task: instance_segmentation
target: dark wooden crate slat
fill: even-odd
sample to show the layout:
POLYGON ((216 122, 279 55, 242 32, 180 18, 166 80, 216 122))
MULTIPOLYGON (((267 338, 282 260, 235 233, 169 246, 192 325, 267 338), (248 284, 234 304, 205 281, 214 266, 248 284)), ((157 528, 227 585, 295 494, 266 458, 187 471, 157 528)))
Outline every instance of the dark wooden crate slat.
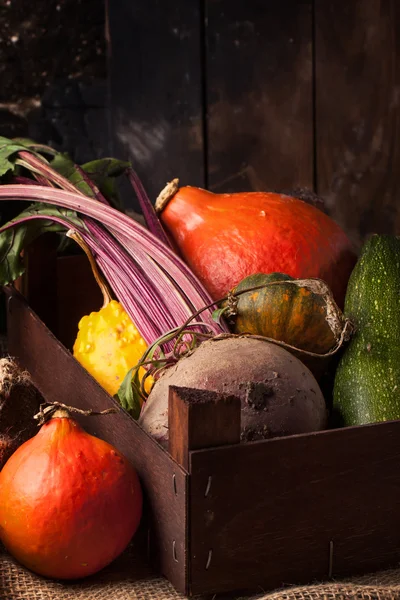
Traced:
MULTIPOLYGON (((103 298, 99 287, 93 275, 89 262, 85 256, 81 255, 60 257, 56 261, 57 267, 57 286, 56 290, 57 302, 57 338, 67 349, 72 350, 75 339, 78 332, 78 323, 82 317, 100 309, 103 303, 103 298)), ((31 305, 30 297, 26 296, 30 305, 31 305)))
POLYGON ((189 458, 191 450, 228 445, 240 442, 241 407, 240 398, 210 391, 176 386, 169 386, 168 411, 169 449, 171 456, 187 470, 189 466, 189 458))
POLYGON ((26 268, 24 274, 17 282, 16 287, 26 299, 30 307, 67 349, 71 350, 78 331, 78 323, 83 316, 100 309, 103 303, 102 293, 93 275, 88 259, 84 254, 57 256, 58 237, 54 234, 45 234, 29 246, 25 253, 25 260, 26 268))
POLYGON ((291 0, 279 2, 228 0, 206 0, 207 43, 206 66, 206 82, 208 94, 208 147, 209 187, 214 191, 265 190, 299 187, 313 188, 312 12, 312 2, 291 0))
POLYGON ((343 2, 315 0, 316 58, 316 146, 318 190, 324 197, 331 215, 344 226, 356 243, 360 243, 369 232, 388 233, 400 233, 400 207, 398 201, 400 186, 400 89, 400 3, 396 0, 378 0, 343 2))
POLYGON ((58 236, 53 233, 45 233, 37 240, 30 244, 24 252, 25 273, 16 281, 16 287, 29 301, 32 308, 41 319, 45 318, 49 328, 57 335, 58 329, 57 306, 58 306, 57 289, 58 279, 56 254, 57 256, 57 250, 58 236))
POLYGON ((123 158, 130 157, 153 201, 167 181, 178 176, 183 184, 204 186, 203 143, 203 115, 201 78, 200 3, 186 0, 177 0, 172 3, 155 0, 114 0, 108 5, 109 37, 109 73, 111 104, 111 132, 116 152, 123 158))
MULTIPOLYGON (((121 410, 117 413, 101 417, 77 418, 87 431, 104 439, 122 451, 135 466, 142 480, 152 515, 151 550, 159 549, 157 556, 159 567, 177 589, 183 592, 187 591, 187 560, 186 537, 188 475, 153 439, 149 437, 129 415, 121 410)), ((7 294, 8 338, 9 351, 31 374, 36 385, 47 400, 54 400, 86 409, 102 410, 117 404, 81 366, 51 333, 29 307, 20 294, 8 289, 7 294)))
POLYGON ((400 558, 400 516, 398 505, 400 494, 400 421, 292 437, 191 453, 191 499, 190 514, 191 550, 191 590, 194 594, 229 591, 252 587, 270 589, 286 584, 298 584, 328 578, 330 571, 334 577, 366 572, 397 564, 400 558), (333 545, 333 559, 330 565, 331 541, 333 545))

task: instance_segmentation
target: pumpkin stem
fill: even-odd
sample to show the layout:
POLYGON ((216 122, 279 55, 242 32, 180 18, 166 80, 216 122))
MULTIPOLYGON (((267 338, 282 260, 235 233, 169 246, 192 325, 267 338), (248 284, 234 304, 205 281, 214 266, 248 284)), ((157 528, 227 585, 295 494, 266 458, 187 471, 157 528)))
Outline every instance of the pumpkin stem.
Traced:
POLYGON ((179 179, 177 178, 170 181, 160 193, 157 198, 155 204, 155 209, 156 213, 161 213, 178 190, 179 188, 179 179))
POLYGON ((38 413, 34 415, 34 419, 38 421, 38 426, 42 425, 52 418, 71 418, 71 413, 75 413, 86 416, 94 416, 115 413, 119 410, 115 407, 98 412, 94 411, 91 409, 85 410, 69 406, 59 402, 55 402, 53 403, 44 403, 40 405, 40 409, 38 413))
POLYGON ((226 303, 225 317, 233 317, 237 316, 238 297, 237 296, 241 294, 239 292, 239 294, 232 290, 231 289, 228 293, 226 303))
POLYGON ((67 410, 63 409, 58 409, 53 412, 49 411, 47 414, 51 413, 51 418, 69 418, 70 416, 69 412, 67 410))
POLYGON ((103 303, 102 308, 106 307, 112 299, 112 295, 109 286, 101 275, 98 268, 95 260, 91 251, 88 246, 79 233, 71 229, 65 234, 72 239, 82 248, 86 255, 90 263, 91 269, 96 281, 99 286, 103 296, 103 303))

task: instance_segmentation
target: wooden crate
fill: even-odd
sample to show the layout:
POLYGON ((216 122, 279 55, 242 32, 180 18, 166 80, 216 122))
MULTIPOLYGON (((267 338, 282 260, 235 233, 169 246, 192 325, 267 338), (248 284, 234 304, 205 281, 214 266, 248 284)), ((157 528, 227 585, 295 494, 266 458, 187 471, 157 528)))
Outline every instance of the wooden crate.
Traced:
MULTIPOLYGON (((170 452, 165 452, 122 408, 117 414, 81 420, 87 430, 115 445, 132 461, 139 473, 144 487, 148 510, 146 549, 160 571, 180 591, 189 595, 244 590, 261 591, 289 584, 298 584, 363 573, 398 564, 400 557, 400 514, 396 505, 400 492, 400 421, 334 430, 246 444, 239 443, 240 406, 238 402, 220 403, 218 394, 209 394, 203 403, 191 402, 191 390, 175 388, 170 391, 170 452), (222 430, 214 424, 222 421, 228 424, 222 430)), ((116 403, 73 358, 70 352, 47 327, 18 291, 7 288, 7 309, 10 352, 30 371, 36 384, 47 400, 56 400, 82 408, 105 409, 116 403)), ((90 294, 97 290, 91 285, 85 260, 74 258, 58 260, 51 286, 47 277, 46 293, 34 295, 35 286, 30 286, 32 300, 39 312, 49 305, 49 293, 57 310, 50 318, 55 329, 62 323, 63 337, 73 339, 83 282, 86 290, 84 310, 88 310, 90 294), (69 290, 68 301, 60 305, 56 300, 56 289, 69 290)))

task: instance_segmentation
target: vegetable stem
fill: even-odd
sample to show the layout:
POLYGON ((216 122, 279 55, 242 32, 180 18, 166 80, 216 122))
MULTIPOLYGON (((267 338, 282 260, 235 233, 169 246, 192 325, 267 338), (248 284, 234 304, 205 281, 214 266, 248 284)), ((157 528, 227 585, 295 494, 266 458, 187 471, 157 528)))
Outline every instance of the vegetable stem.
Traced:
POLYGON ((137 196, 148 229, 161 241, 171 248, 171 244, 158 218, 155 210, 139 178, 134 170, 130 168, 131 169, 127 169, 127 174, 130 182, 137 196))
POLYGON ((89 261, 94 277, 96 281, 99 286, 103 296, 103 303, 102 308, 104 308, 110 303, 112 299, 112 295, 108 285, 103 277, 101 276, 94 258, 93 255, 88 246, 80 234, 76 231, 71 229, 66 232, 67 237, 73 239, 82 249, 85 253, 89 261))
POLYGON ((160 193, 156 200, 155 209, 156 213, 161 213, 164 209, 168 203, 179 189, 179 179, 175 178, 165 186, 165 187, 160 193))

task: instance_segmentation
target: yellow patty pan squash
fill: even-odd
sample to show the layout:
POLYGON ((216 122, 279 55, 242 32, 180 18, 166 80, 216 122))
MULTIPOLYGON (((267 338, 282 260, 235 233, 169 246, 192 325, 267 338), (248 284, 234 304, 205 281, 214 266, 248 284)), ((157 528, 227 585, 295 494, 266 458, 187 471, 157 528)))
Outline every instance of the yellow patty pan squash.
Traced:
MULTIPOLYGON (((78 334, 73 349, 73 355, 110 395, 115 395, 128 371, 137 364, 147 347, 146 343, 120 303, 115 300, 111 301, 98 311, 83 317, 78 324, 78 334)), ((148 392, 152 384, 152 378, 148 377, 145 388, 148 392)), ((143 377, 146 370, 139 368, 139 378, 143 377)))

